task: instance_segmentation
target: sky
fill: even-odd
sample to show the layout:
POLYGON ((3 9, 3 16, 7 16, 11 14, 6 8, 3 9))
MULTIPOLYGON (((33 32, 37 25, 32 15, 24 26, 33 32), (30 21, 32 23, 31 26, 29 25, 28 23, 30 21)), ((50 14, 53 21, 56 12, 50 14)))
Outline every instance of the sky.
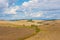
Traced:
POLYGON ((7 20, 20 19, 60 19, 60 0, 0 0, 0 20, 7 20))

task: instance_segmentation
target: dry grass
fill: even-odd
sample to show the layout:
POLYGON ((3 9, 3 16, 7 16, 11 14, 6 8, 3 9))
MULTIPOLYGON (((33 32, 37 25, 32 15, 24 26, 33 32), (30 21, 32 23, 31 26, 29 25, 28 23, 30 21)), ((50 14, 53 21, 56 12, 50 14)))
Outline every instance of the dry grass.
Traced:
POLYGON ((44 24, 37 27, 39 27, 41 31, 34 36, 26 39, 24 40, 60 40, 60 20, 54 20, 56 21, 51 20, 53 21, 45 21, 41 23, 44 24))
MULTIPOLYGON (((28 22, 24 20, 20 21, 0 21, 0 40, 23 40, 30 37, 31 36, 37 33, 38 32, 37 28, 38 30, 37 26, 26 25, 28 22), (22 25, 21 26, 21 24, 22 24, 22 25)), ((29 22, 29 24, 30 24, 30 23, 29 22)))
MULTIPOLYGON (((45 21, 45 20, 33 20, 34 22, 29 22, 27 20, 20 20, 20 21, 0 21, 0 25, 1 27, 16 27, 18 31, 16 34, 18 34, 19 31, 20 30, 20 33, 22 33, 22 34, 20 34, 18 36, 20 35, 20 37, 18 37, 18 40, 24 40, 24 39, 19 38, 22 37, 22 34, 26 36, 23 32, 25 32, 26 34, 28 34, 29 37, 26 37, 27 39, 25 39, 25 40, 60 40, 60 20, 52 20, 50 21, 50 20, 45 21), (33 36, 30 36, 30 34, 33 34, 36 33, 36 29, 39 32, 33 36), (23 28, 23 29, 19 29, 19 28, 23 28), (27 32, 27 30, 30 30, 27 32), (25 28, 26 28, 26 29, 25 28), (22 30, 23 30, 23 31, 22 30), (26 30, 26 31, 25 31, 26 30), (21 31, 22 31, 22 32, 21 31)), ((1 39, 1 38, 5 38, 7 40, 9 39, 9 37, 13 37, 13 38, 16 38, 17 37, 17 35, 16 36, 14 36, 15 34, 13 33, 13 35, 11 34, 10 35, 12 35, 12 36, 10 36, 8 37, 9 34, 7 36, 4 36, 4 37, 0 36, 0 40, 4 40, 4 39, 1 39), (14 37, 13 36, 14 36, 14 37), (7 38, 6 38, 7 37, 7 38), (8 39, 7 39, 8 38, 8 39)), ((10 40, 17 40, 17 39, 12 39, 10 38, 10 40)), ((15 30, 13 31, 14 32, 15 31, 16 32, 16 29, 12 29, 12 30, 15 30)), ((0 30, 3 30, 0 28, 0 30)), ((6 31, 6 28, 4 30, 6 31)), ((11 32, 13 32, 10 30, 11 32)), ((25 38, 24 36, 23 38, 25 38)), ((0 32, 1 33, 2 31, 0 32)), ((5 33, 4 31, 3 32, 5 33)), ((8 28, 9 29, 9 28, 8 28)), ((9 33, 9 32, 8 32, 9 33)))
POLYGON ((10 27, 0 27, 0 40, 14 40, 23 39, 32 35, 35 33, 35 30, 26 28, 22 28, 10 27))

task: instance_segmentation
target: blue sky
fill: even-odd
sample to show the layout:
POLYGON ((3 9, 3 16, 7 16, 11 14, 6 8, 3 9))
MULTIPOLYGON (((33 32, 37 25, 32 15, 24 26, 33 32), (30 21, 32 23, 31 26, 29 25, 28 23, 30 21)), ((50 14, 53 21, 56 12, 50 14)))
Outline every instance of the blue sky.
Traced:
POLYGON ((6 20, 19 19, 60 19, 60 0, 0 0, 0 17, 1 21, 2 19, 6 20))

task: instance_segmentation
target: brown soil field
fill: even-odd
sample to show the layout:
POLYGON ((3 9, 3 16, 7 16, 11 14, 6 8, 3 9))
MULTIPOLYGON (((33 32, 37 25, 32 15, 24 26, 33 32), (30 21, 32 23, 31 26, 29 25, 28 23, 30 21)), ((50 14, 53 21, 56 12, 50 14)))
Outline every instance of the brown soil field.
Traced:
MULTIPOLYGON (((22 23, 22 21, 19 21, 19 22, 17 21, 15 22, 15 21, 13 22, 13 21, 0 21, 0 40, 24 40, 24 39, 29 37, 33 35, 37 32, 33 29, 32 28, 27 28, 24 26, 24 27, 21 27, 22 25, 20 25, 22 23), (21 22, 20 24, 18 23, 21 22), (16 23, 17 22, 17 24, 16 23), (19 25, 18 24, 19 24, 19 25)), ((23 21, 24 22, 24 21, 23 21)))
POLYGON ((22 28, 10 27, 0 27, 0 40, 24 40, 24 38, 28 37, 34 34, 35 32, 35 30, 26 28, 22 28))
POLYGON ((0 21, 0 40, 60 40, 60 20, 32 20, 35 22, 29 22, 26 20, 21 20, 19 21, 0 21), (22 27, 23 28, 19 27, 21 28, 15 28, 18 26, 23 26, 21 25, 25 26, 29 26, 28 27, 32 25, 36 25, 40 30, 37 34, 36 31, 32 28, 28 28, 22 27), (34 36, 32 36, 30 35, 34 35, 32 34, 36 33, 34 36), (1 32, 1 30, 2 30, 2 31, 1 32), (30 36, 30 37, 29 38, 29 36, 30 36), (25 38, 27 39, 24 39, 25 38))

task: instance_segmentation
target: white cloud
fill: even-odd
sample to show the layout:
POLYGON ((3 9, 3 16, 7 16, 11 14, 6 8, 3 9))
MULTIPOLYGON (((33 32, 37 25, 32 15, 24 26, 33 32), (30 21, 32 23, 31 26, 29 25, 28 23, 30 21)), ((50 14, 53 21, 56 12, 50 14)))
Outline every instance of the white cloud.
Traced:
POLYGON ((30 16, 33 17, 40 17, 44 14, 42 12, 38 12, 36 13, 31 13, 30 16))
POLYGON ((28 2, 24 2, 22 6, 26 7, 24 6, 35 8, 33 7, 38 8, 42 8, 47 9, 48 8, 49 9, 54 8, 52 9, 57 8, 59 8, 60 6, 60 2, 59 4, 60 1, 58 0, 31 0, 28 2))
POLYGON ((7 0, 0 0, 0 7, 6 7, 4 8, 8 7, 8 3, 7 0))
MULTIPOLYGON (((0 9, 1 7, 4 7, 4 12, 5 14, 18 14, 19 12, 17 13, 16 11, 18 10, 18 11, 22 11, 25 16, 24 17, 42 17, 45 13, 44 13, 45 11, 42 10, 47 10, 47 11, 52 9, 59 9, 60 8, 60 0, 30 0, 31 1, 25 2, 21 6, 18 5, 18 6, 13 6, 13 4, 16 5, 13 3, 12 5, 10 5, 10 7, 8 8, 9 4, 8 3, 7 0, 0 0, 0 9), (36 11, 32 10, 35 9, 36 11), (36 10, 36 9, 38 9, 36 10), (38 10, 38 11, 37 11, 38 10)), ((52 14, 48 16, 43 16, 47 18, 53 17, 53 15, 52 14)), ((46 13, 46 14, 49 14, 49 13, 46 13)), ((14 0, 15 2, 17 2, 14 0)), ((17 16, 15 16, 16 18, 17 16)), ((12 1, 12 0, 11 1, 12 1)))
POLYGON ((19 6, 14 6, 16 7, 7 8, 4 13, 7 14, 16 14, 16 10, 20 9, 19 8, 19 6))
POLYGON ((28 1, 30 2, 25 2, 21 5, 23 6, 26 7, 29 7, 31 3, 32 6, 33 1, 28 1))
MULTIPOLYGON (((27 13, 27 15, 30 15, 32 13, 32 14, 34 18, 36 15, 37 18, 38 16, 41 17, 41 16, 37 14, 37 13, 37 11, 35 16, 34 11, 33 14, 32 12, 33 11, 32 9, 36 8, 37 9, 38 7, 39 11, 38 12, 40 11, 44 12, 42 13, 46 12, 41 10, 45 10, 48 11, 54 9, 59 9, 60 7, 60 2, 59 4, 60 0, 31 0, 28 2, 24 2, 22 5, 22 6, 25 10, 29 10, 29 12, 25 11, 23 11, 27 13)), ((52 17, 53 15, 52 14, 48 17, 52 17)), ((48 12, 47 14, 49 14, 48 12)), ((42 15, 43 17, 43 14, 42 15)), ((46 17, 46 16, 45 15, 45 17, 46 17)))

